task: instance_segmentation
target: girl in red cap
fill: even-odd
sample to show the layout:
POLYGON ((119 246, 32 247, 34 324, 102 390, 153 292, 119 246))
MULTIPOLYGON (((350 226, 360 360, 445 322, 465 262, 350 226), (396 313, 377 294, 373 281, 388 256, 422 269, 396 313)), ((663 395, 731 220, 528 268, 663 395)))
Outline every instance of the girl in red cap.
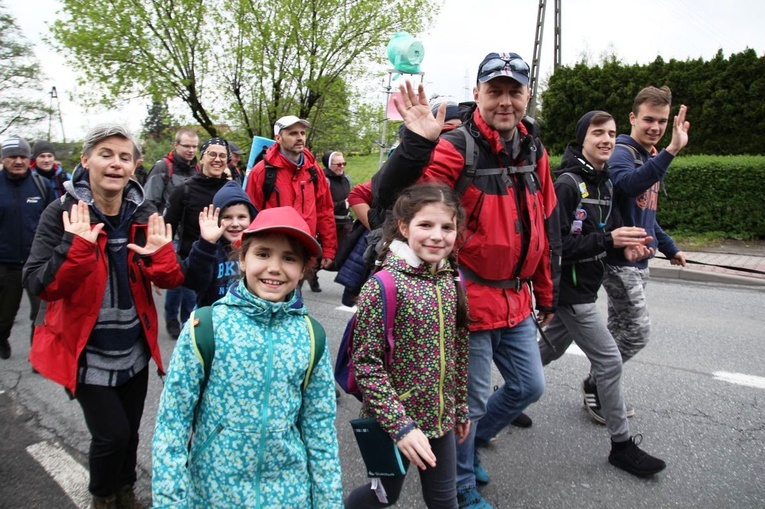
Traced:
POLYGON ((321 249, 305 222, 291 206, 262 210, 242 235, 238 257, 243 278, 221 299, 211 305, 215 349, 207 378, 202 357, 190 329, 199 334, 197 324, 185 325, 174 351, 159 408, 153 444, 153 502, 155 508, 177 507, 192 508, 267 507, 342 508, 342 487, 337 439, 334 424, 336 409, 333 377, 326 348, 314 352, 310 335, 316 331, 308 322, 306 309, 295 290, 312 258, 321 256, 321 249), (321 356, 314 368, 312 357, 321 356))

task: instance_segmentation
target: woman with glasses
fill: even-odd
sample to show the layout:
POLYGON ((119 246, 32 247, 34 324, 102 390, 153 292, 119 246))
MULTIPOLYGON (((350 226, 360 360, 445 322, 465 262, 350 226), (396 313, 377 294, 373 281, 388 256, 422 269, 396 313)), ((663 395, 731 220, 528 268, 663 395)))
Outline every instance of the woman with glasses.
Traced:
MULTIPOLYGON (((353 223, 347 199, 353 184, 350 178, 345 171, 346 163, 342 152, 329 150, 324 153, 322 160, 324 167, 324 174, 328 181, 334 209, 334 218, 337 237, 337 245, 341 246, 351 229, 353 223)), ((317 274, 321 264, 317 262, 314 272, 308 279, 311 292, 321 292, 317 274)), ((332 266, 329 270, 338 270, 332 266)))
POLYGON ((171 195, 164 216, 165 221, 172 226, 173 230, 178 232, 179 243, 178 254, 184 260, 188 255, 194 242, 198 239, 200 234, 199 223, 199 216, 203 209, 211 204, 215 195, 228 181, 225 172, 228 166, 229 150, 227 141, 218 137, 207 140, 202 144, 200 156, 201 172, 194 175, 183 184, 175 189, 171 195))

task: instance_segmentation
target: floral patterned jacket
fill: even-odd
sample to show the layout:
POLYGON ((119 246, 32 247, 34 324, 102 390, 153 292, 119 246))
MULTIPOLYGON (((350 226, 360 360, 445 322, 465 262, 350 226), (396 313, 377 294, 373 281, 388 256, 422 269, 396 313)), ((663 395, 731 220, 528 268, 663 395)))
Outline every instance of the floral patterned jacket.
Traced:
POLYGON ((394 327, 394 352, 390 367, 384 364, 386 342, 383 331, 382 289, 376 279, 370 279, 362 289, 358 303, 357 326, 352 357, 356 367, 356 378, 364 397, 361 413, 362 417, 375 417, 386 431, 396 440, 402 438, 416 425, 428 438, 440 438, 454 428, 455 423, 468 422, 467 390, 468 348, 468 330, 456 326, 457 289, 456 272, 446 263, 434 275, 421 264, 417 267, 419 260, 405 243, 393 243, 402 256, 389 252, 383 266, 391 272, 396 283, 397 299, 394 327))
POLYGON ((342 487, 337 439, 334 424, 336 410, 334 385, 329 353, 325 350, 304 391, 302 386, 309 363, 310 347, 305 308, 294 292, 285 302, 269 302, 253 296, 240 281, 220 300, 213 304, 213 323, 215 334, 215 353, 207 386, 199 399, 204 372, 199 355, 191 341, 188 322, 182 331, 172 357, 159 407, 153 443, 153 508, 342 508, 342 487), (188 440, 192 427, 194 431, 189 448, 188 440))

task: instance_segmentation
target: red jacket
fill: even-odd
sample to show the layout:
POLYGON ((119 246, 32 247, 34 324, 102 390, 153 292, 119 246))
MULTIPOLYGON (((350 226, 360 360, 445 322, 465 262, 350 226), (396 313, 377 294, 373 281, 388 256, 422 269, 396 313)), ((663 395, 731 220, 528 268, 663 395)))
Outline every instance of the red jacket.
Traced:
MULTIPOLYGON (((503 183, 501 175, 480 176, 473 180, 461 198, 466 214, 466 223, 455 247, 460 266, 488 282, 509 282, 516 278, 532 281, 537 308, 548 312, 555 309, 555 289, 548 232, 554 233, 554 228, 548 223, 557 204, 546 151, 538 140, 526 139, 536 150, 537 167, 534 175, 539 189, 531 190, 524 185, 524 197, 516 197, 516 187, 503 183), (528 231, 529 242, 524 246, 522 231, 528 231)), ((379 177, 379 187, 375 188, 376 197, 396 196, 393 186, 405 185, 405 173, 419 175, 420 180, 437 180, 454 187, 464 168, 466 144, 463 134, 455 129, 443 134, 436 144, 407 130, 401 146, 389 159, 379 177), (412 168, 421 161, 426 161, 424 167, 412 168)), ((527 284, 517 288, 502 288, 478 282, 466 276, 472 322, 470 330, 487 330, 514 326, 531 314, 532 302, 527 284)), ((510 162, 498 132, 487 125, 477 109, 466 125, 478 148, 477 168, 487 168, 525 165, 525 160, 510 162)), ((526 127, 520 122, 517 127, 522 139, 528 136, 526 127)))
POLYGON ((334 207, 328 183, 323 171, 318 167, 312 154, 306 149, 303 153, 304 163, 299 167, 280 152, 280 146, 277 142, 268 149, 263 160, 254 166, 246 183, 245 190, 252 202, 259 210, 281 206, 292 206, 306 222, 314 235, 318 235, 323 249, 323 258, 333 259, 337 250, 337 237, 334 216, 334 207), (267 203, 263 204, 263 185, 266 173, 265 169, 266 163, 278 168, 275 188, 267 203), (316 169, 318 179, 315 185, 310 181, 311 175, 308 168, 312 166, 316 169))
MULTIPOLYGON (((47 303, 44 321, 35 331, 30 360, 35 369, 45 377, 62 385, 74 394, 77 382, 78 362, 96 323, 107 281, 106 233, 100 232, 95 246, 82 238, 63 230, 62 212, 71 208, 75 201, 68 195, 66 200, 53 202, 46 210, 40 220, 30 256, 25 266, 23 275, 25 287, 47 303)), ((130 251, 128 257, 130 288, 148 347, 162 375, 164 371, 157 339, 158 321, 151 287, 152 283, 160 288, 172 288, 180 285, 184 278, 172 244, 168 243, 150 256, 140 256, 130 251)), ((134 214, 128 242, 145 245, 147 216, 155 210, 153 206, 142 203, 134 214)), ((98 219, 91 210, 91 224, 98 223, 98 219)))

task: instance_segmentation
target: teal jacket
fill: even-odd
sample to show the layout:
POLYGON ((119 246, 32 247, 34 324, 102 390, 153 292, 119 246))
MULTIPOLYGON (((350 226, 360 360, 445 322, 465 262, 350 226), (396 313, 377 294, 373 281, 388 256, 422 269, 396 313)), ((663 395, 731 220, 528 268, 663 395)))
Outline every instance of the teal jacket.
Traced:
POLYGON ((241 280, 220 300, 213 304, 213 325, 215 332, 215 354, 208 383, 200 400, 200 390, 204 375, 203 364, 190 339, 188 321, 180 336, 172 357, 159 407, 153 443, 153 508, 342 508, 342 486, 337 438, 334 423, 336 408, 333 378, 329 355, 326 350, 304 390, 302 386, 310 358, 310 342, 305 316, 307 311, 294 292, 283 302, 269 302, 252 295, 241 280), (193 427, 194 431, 189 448, 189 436, 193 427))

